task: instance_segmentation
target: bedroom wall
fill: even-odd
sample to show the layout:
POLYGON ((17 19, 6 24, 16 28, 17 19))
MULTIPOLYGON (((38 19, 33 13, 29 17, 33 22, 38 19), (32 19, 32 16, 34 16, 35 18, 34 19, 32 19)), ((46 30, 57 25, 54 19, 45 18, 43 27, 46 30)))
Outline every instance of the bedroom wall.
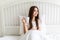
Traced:
POLYGON ((0 37, 4 36, 3 35, 3 31, 2 20, 1 8, 1 5, 0 7, 0 37))
POLYGON ((0 0, 1 5, 2 4, 7 4, 8 3, 17 2, 28 1, 35 1, 46 2, 55 4, 60 5, 60 0, 0 0))
POLYGON ((0 36, 2 36, 2 30, 1 19, 1 12, 0 14, 0 36))

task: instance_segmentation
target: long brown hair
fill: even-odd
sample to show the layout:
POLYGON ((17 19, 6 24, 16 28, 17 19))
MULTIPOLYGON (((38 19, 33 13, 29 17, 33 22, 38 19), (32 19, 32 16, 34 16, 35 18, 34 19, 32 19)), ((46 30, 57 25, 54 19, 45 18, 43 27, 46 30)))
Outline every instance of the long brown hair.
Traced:
POLYGON ((30 10, 29 11, 29 16, 28 14, 29 18, 29 26, 30 24, 29 31, 32 27, 32 20, 33 16, 34 8, 37 8, 38 10, 38 14, 35 18, 37 30, 39 28, 38 25, 39 13, 39 11, 38 7, 36 6, 31 6, 30 10))

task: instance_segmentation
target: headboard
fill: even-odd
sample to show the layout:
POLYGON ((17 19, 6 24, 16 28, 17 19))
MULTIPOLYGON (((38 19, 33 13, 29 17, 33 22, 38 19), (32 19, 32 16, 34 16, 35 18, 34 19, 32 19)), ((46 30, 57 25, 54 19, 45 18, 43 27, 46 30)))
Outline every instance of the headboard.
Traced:
POLYGON ((39 10, 39 13, 41 17, 44 13, 45 15, 45 24, 50 25, 59 25, 60 23, 60 17, 59 19, 60 15, 60 6, 58 5, 49 3, 37 1, 32 1, 34 2, 24 2, 13 4, 8 4, 4 5, 4 7, 2 9, 3 18, 4 20, 3 19, 4 23, 3 21, 4 25, 3 23, 4 27, 5 34, 7 31, 7 35, 8 34, 12 33, 10 34, 14 33, 12 34, 16 33, 16 35, 19 31, 18 32, 19 27, 19 23, 18 16, 28 16, 29 10, 30 7, 34 5, 38 6, 39 10), (10 31, 13 30, 12 32, 10 31), (13 31, 14 31, 14 32, 13 33, 13 31))

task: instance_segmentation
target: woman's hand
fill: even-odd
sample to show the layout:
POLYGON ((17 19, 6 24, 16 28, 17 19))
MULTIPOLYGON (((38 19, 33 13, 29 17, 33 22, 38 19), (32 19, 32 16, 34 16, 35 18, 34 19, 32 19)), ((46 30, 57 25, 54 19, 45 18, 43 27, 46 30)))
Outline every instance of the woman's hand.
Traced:
POLYGON ((26 20, 23 16, 22 21, 24 23, 26 23, 26 20))

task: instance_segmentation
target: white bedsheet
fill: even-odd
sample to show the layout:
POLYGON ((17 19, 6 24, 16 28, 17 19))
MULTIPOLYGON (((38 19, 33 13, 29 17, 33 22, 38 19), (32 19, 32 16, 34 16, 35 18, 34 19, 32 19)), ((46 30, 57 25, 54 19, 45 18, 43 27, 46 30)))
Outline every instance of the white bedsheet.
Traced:
MULTIPOLYGON (((4 37, 0 37, 0 40, 18 40, 22 37, 20 36, 2 36, 4 37)), ((56 34, 48 34, 49 37, 54 39, 55 40, 60 40, 60 35, 58 34, 54 35, 56 34)), ((22 36, 23 38, 23 35, 22 36)))
POLYGON ((0 37, 0 40, 19 40, 20 36, 2 36, 4 37, 0 37))

